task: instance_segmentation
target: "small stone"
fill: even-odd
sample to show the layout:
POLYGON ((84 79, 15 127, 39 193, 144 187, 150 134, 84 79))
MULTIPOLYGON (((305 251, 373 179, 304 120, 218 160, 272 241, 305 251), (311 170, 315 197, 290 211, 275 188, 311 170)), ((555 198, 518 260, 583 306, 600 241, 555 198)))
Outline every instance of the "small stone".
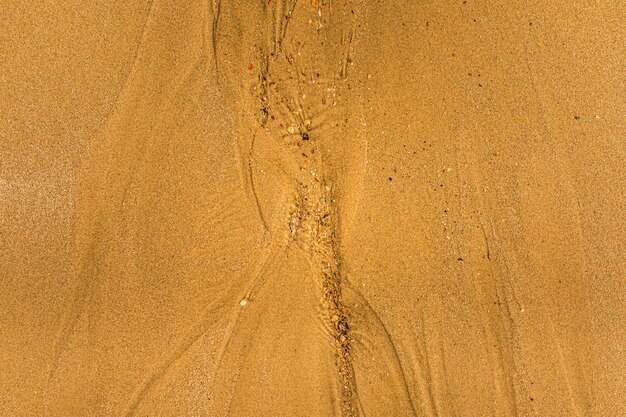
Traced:
POLYGON ((293 126, 289 126, 287 130, 289 134, 293 134, 295 132, 295 128, 293 126))
POLYGON ((239 304, 241 305, 239 306, 245 307, 248 303, 249 302, 247 298, 245 298, 241 300, 239 304))

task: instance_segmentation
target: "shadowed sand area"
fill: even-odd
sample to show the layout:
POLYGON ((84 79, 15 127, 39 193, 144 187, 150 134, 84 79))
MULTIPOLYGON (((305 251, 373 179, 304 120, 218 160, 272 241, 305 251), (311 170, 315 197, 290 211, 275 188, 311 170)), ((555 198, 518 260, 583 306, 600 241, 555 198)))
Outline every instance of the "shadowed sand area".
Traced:
POLYGON ((73 0, 60 3, 5 2, 0 37, 0 416, 338 416, 626 416, 626 333, 625 192, 626 10, 616 3, 468 1, 259 0, 117 1, 91 3, 73 0))

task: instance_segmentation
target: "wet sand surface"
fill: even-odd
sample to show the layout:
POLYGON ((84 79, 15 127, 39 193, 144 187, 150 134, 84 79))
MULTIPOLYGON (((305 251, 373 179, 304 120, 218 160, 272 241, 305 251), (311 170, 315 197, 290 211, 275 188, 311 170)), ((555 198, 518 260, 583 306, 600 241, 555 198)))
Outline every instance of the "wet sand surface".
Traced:
POLYGON ((626 173, 626 9, 614 3, 477 1, 425 2, 330 0, 42 2, 36 5, 12 0, 1 5, 0 55, 0 416, 626 416, 626 274, 624 226, 626 173))

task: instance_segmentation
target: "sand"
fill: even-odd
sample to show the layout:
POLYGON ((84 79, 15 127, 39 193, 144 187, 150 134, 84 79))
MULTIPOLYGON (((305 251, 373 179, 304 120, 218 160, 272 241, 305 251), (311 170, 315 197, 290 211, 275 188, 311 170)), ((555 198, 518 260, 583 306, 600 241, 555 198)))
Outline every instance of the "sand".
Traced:
POLYGON ((4 1, 0 31, 0 416, 579 416, 626 416, 626 272, 624 226, 626 207, 626 65, 626 11, 618 2, 552 1, 468 1, 436 2, 333 0, 183 1, 30 2, 4 1))

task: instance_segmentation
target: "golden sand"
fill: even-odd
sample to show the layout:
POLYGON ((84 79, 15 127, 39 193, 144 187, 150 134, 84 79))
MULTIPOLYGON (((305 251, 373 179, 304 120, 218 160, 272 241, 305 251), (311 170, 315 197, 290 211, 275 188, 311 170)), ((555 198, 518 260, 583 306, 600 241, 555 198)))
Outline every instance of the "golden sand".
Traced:
POLYGON ((626 272, 624 226, 626 207, 626 70, 626 11, 618 2, 552 1, 464 1, 440 2, 324 0, 39 2, 6 1, 2 8, 0 48, 0 416, 342 416, 626 416, 626 272))

